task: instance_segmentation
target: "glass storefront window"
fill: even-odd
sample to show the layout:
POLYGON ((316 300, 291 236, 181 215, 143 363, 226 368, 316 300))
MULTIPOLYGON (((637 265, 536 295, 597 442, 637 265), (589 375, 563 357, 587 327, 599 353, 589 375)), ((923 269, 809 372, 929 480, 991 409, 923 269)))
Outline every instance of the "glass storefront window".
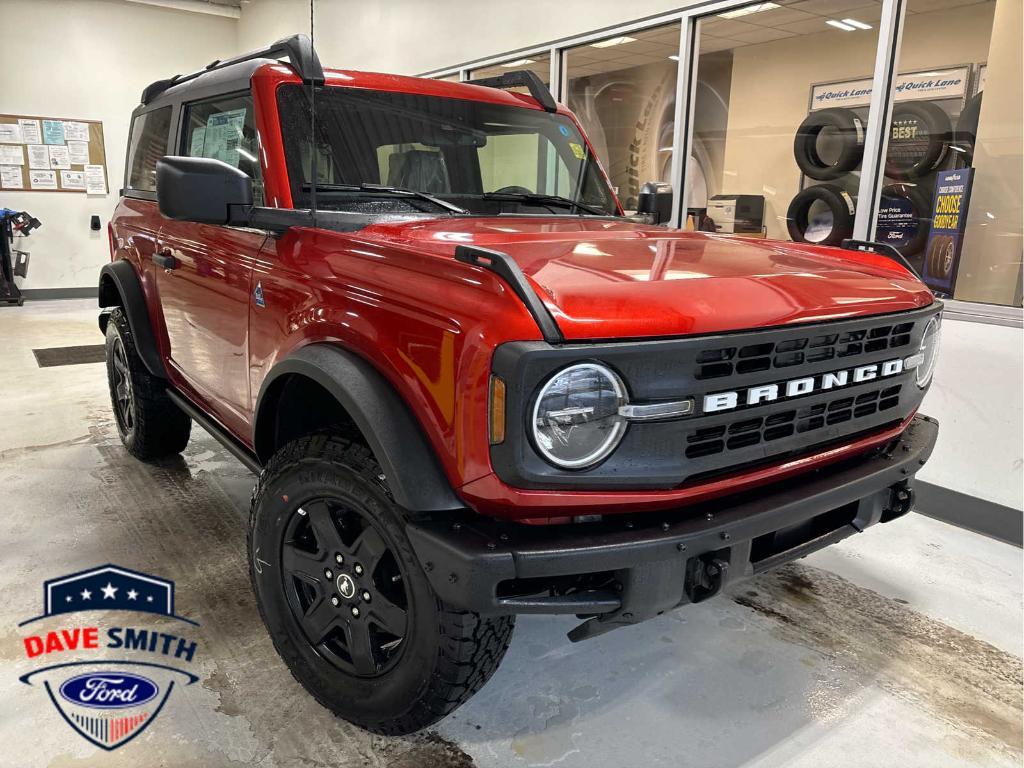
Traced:
POLYGON ((878 39, 879 4, 780 0, 776 3, 754 3, 697 20, 698 48, 695 58, 696 95, 693 111, 693 137, 687 177, 689 223, 696 229, 834 245, 852 236, 868 115, 868 100, 878 39))
POLYGON ((1021 5, 1019 0, 985 0, 978 2, 939 0, 909 0, 902 39, 881 201, 876 228, 876 239, 894 244, 911 261, 935 293, 963 300, 1021 306, 1022 218, 1022 190, 1021 5))
POLYGON ((671 181, 671 171, 680 30, 680 23, 620 35, 565 51, 566 103, 579 119, 605 168, 624 208, 635 212, 640 187, 647 181, 671 181))
MULTIPOLYGON (((474 69, 469 74, 469 79, 479 79, 499 76, 514 71, 527 70, 532 71, 538 75, 542 82, 550 88, 550 53, 545 53, 524 56, 496 65, 474 69)), ((516 87, 508 90, 529 93, 525 87, 516 87)))

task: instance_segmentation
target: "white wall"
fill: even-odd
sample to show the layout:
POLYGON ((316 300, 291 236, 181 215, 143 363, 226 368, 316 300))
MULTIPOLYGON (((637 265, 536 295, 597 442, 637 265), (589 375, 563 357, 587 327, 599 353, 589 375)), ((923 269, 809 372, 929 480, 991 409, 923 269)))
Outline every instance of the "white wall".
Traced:
POLYGON ((32 253, 29 276, 21 285, 27 289, 95 287, 100 267, 109 260, 106 227, 121 186, 130 113, 138 104, 142 89, 154 80, 198 68, 215 59, 234 54, 237 48, 237 22, 233 19, 153 7, 112 0, 4 0, 0 6, 5 23, 0 53, 0 71, 4 72, 0 112, 103 121, 109 194, 101 196, 55 192, 24 192, 0 191, 0 206, 27 210, 44 223, 22 245, 32 253), (100 215, 103 227, 99 233, 88 230, 92 214, 100 215), (56 32, 60 31, 60 45, 39 42, 57 39, 56 32), (29 24, 16 30, 15 19, 29 24), (33 28, 46 31, 36 36, 33 28))
POLYGON ((1024 402, 1021 391, 1024 374, 1024 329, 952 320, 947 318, 943 323, 939 357, 934 382, 923 403, 920 411, 939 420, 940 438, 932 458, 919 475, 922 480, 1024 511, 1024 402))

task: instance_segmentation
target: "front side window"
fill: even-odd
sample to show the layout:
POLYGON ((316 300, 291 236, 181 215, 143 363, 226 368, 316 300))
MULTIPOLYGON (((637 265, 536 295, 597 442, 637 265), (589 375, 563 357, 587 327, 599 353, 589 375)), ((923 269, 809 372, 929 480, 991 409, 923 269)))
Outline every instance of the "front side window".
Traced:
POLYGON ((262 205, 263 197, 252 94, 245 94, 220 96, 186 105, 185 120, 181 151, 187 156, 217 159, 243 171, 253 179, 254 204, 262 205))
MULTIPOLYGON (((617 215, 616 201, 578 129, 569 118, 531 109, 415 94, 382 92, 345 88, 327 88, 317 91, 317 206, 324 209, 367 212, 405 210, 438 211, 430 201, 394 191, 403 190, 424 193, 479 215, 497 215, 510 213, 617 215)), ((296 85, 280 88, 279 102, 293 201, 297 208, 310 207, 312 159, 308 92, 296 85)))
POLYGON ((171 105, 137 115, 133 121, 127 161, 129 170, 127 187, 131 190, 143 192, 154 192, 156 188, 156 162, 167 153, 167 149, 171 117, 171 105))

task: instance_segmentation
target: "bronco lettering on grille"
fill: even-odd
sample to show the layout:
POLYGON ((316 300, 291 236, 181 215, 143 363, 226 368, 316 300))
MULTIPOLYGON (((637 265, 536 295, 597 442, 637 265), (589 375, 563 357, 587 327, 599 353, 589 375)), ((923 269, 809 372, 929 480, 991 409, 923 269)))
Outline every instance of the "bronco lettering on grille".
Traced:
POLYGON ((752 406, 785 398, 797 397, 817 391, 828 390, 874 379, 897 375, 917 364, 915 358, 891 360, 881 363, 863 365, 854 368, 786 381, 755 386, 743 391, 726 391, 705 395, 703 402, 703 413, 710 413, 730 410, 742 405, 752 406))

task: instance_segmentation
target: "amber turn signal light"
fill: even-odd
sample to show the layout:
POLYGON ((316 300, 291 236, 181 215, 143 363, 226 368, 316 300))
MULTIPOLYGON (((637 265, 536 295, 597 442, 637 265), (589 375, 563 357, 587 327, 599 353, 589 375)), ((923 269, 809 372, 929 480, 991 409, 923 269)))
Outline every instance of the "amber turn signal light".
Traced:
POLYGON ((506 408, 506 390, 504 381, 493 374, 490 379, 489 394, 489 441, 492 446, 503 442, 505 438, 506 408))

